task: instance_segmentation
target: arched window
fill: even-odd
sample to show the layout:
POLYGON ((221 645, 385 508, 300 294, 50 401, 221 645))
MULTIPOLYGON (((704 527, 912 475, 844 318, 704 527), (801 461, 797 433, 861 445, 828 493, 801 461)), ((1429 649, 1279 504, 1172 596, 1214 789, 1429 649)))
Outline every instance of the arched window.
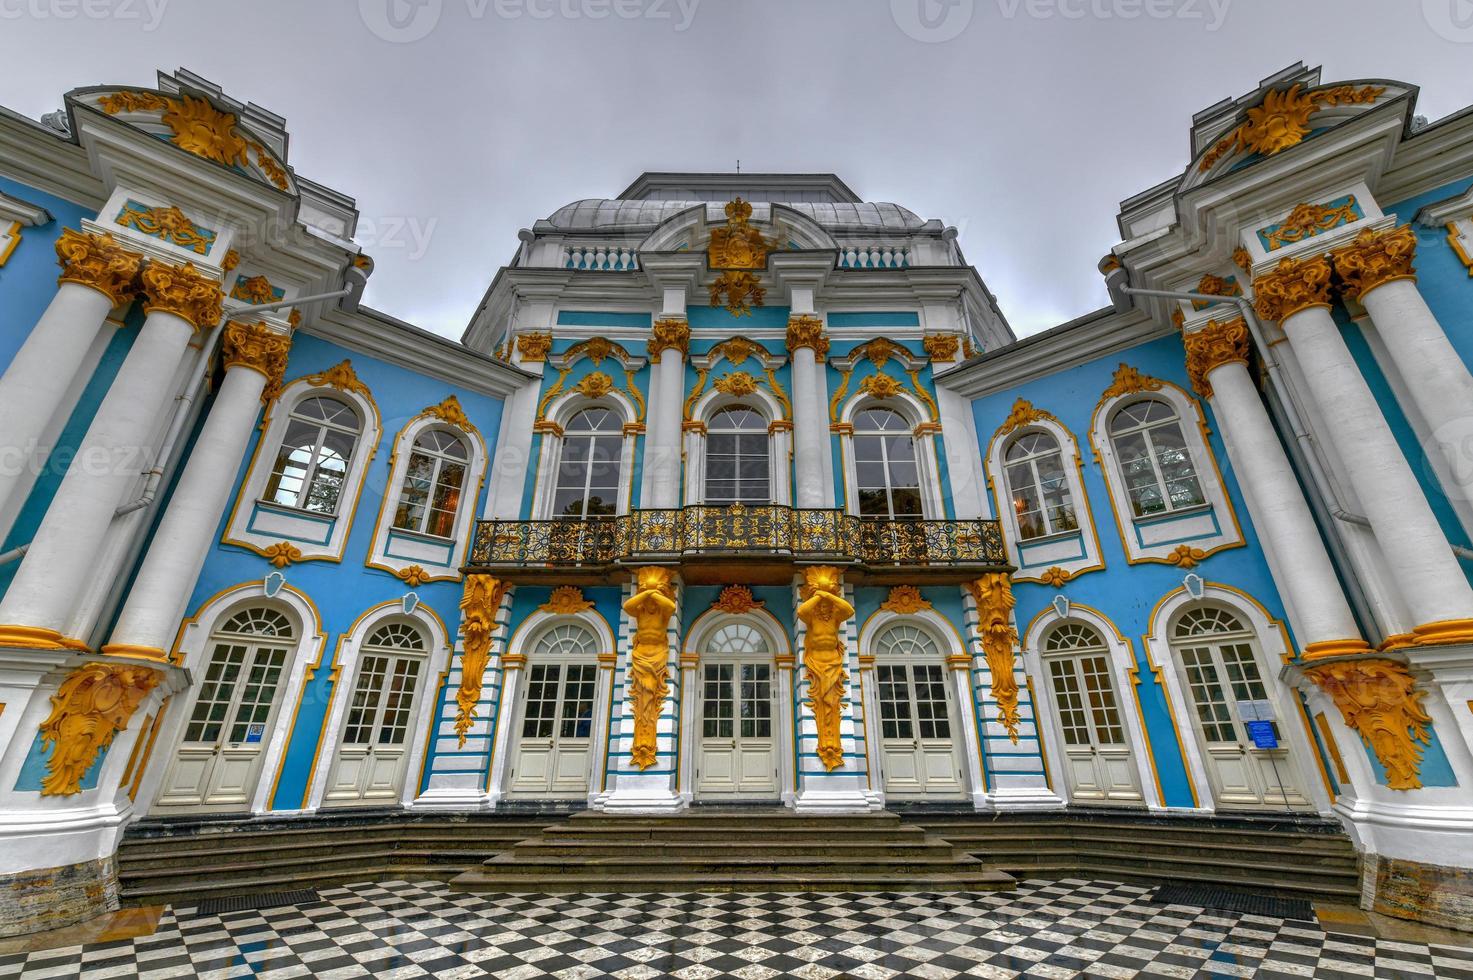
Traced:
POLYGON ((597 643, 593 634, 585 627, 576 623, 563 623, 554 626, 541 633, 532 645, 531 657, 543 657, 556 656, 577 659, 593 659, 596 654, 597 643))
POLYGON ((555 517, 570 517, 612 515, 616 513, 621 481, 622 427, 620 417, 610 408, 594 407, 582 410, 571 419, 565 428, 551 514, 555 517))
POLYGON ((1005 472, 1008 491, 1011 497, 1020 537, 1025 540, 1074 530, 1079 526, 1059 444, 1051 434, 1041 431, 1025 431, 1012 440, 1005 452, 1005 472))
POLYGON ((768 642, 762 632, 751 626, 743 623, 732 623, 719 628, 706 642, 704 651, 713 654, 730 654, 734 655, 751 654, 764 654, 769 652, 768 642))
POLYGON ((939 646, 929 632, 913 626, 902 624, 897 624, 890 627, 875 639, 875 652, 881 656, 892 656, 904 658, 929 658, 940 659, 942 654, 939 646))
POLYGON ((226 743, 258 745, 262 741, 295 634, 291 621, 281 612, 267 607, 251 607, 234 614, 216 630, 210 655, 184 736, 185 743, 216 745, 226 743))
POLYGON ((522 739, 586 738, 590 735, 597 680, 596 639, 588 629, 580 624, 564 622, 541 633, 532 645, 522 723, 522 739))
POLYGON ((336 514, 351 458, 362 424, 357 412, 344 402, 328 397, 311 397, 298 402, 293 409, 263 496, 272 503, 325 514, 336 514))
POLYGON ((923 517, 922 501, 915 447, 910 428, 898 413, 884 409, 871 408, 860 411, 854 421, 853 445, 858 495, 858 508, 860 516, 896 519, 923 517))
POLYGON ((1045 638, 1042 649, 1055 699, 1065 742, 1070 746, 1121 745, 1125 744, 1125 731, 1110 674, 1109 653, 1105 638, 1093 627, 1084 623, 1066 622, 1054 628, 1045 638))
POLYGON ((738 404, 721 409, 712 417, 707 430, 704 501, 709 504, 765 504, 771 502, 770 459, 767 426, 764 416, 753 408, 738 404))
POLYGON ((1177 412, 1165 401, 1149 399, 1130 403, 1117 410, 1111 419, 1110 436, 1134 516, 1141 517, 1202 505, 1206 501, 1192 456, 1185 439, 1177 412))
POLYGON ((465 485, 469 454, 466 444, 462 439, 448 431, 440 429, 427 429, 415 440, 406 469, 395 514, 394 527, 441 537, 453 537, 456 515, 465 485))

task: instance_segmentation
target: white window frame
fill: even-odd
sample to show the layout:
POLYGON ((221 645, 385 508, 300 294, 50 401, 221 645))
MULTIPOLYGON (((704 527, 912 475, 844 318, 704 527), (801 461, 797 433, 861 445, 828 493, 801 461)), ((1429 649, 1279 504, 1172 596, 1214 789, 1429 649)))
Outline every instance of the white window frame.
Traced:
MULTIPOLYGON (((279 685, 272 729, 264 747, 256 785, 246 812, 260 814, 267 812, 284 768, 286 750, 292 738, 299 708, 306 686, 320 666, 327 638, 314 604, 306 594, 287 584, 268 597, 263 579, 231 586, 205 601, 193 616, 185 620, 171 658, 176 665, 188 669, 194 677, 203 676, 217 630, 232 616, 249 606, 271 607, 289 617, 295 633, 283 681, 279 685)), ((165 713, 157 743, 158 749, 151 761, 139 791, 140 807, 152 808, 194 708, 198 690, 196 686, 175 697, 181 702, 165 713)), ((288 808, 274 812, 295 812, 288 808)))
POLYGON ((1183 545, 1205 553, 1193 558, 1198 562, 1219 551, 1242 546, 1246 541, 1207 436, 1207 424, 1200 403, 1183 389, 1167 380, 1149 379, 1158 388, 1119 394, 1100 400, 1091 419, 1090 443, 1101 465, 1114 517, 1128 563, 1179 563, 1173 557, 1183 545), (1109 426, 1118 411, 1145 399, 1163 402, 1174 410, 1206 503, 1135 518, 1109 426), (1153 530, 1161 540, 1143 544, 1143 536, 1153 530))
POLYGON ((1280 666, 1294 658, 1286 626, 1247 593, 1219 583, 1202 582, 1198 599, 1184 585, 1163 597, 1153 610, 1144 640, 1150 667, 1157 675, 1167 697, 1169 712, 1182 750, 1188 778, 1199 810, 1214 811, 1216 805, 1206 768, 1202 745, 1192 721, 1194 708, 1173 642, 1172 631, 1177 619, 1189 606, 1214 605, 1223 607, 1245 623, 1254 634, 1248 641, 1256 657, 1280 730, 1294 764, 1298 767, 1298 783, 1319 813, 1328 814, 1332 805, 1319 772, 1305 770, 1305 766, 1320 757, 1307 732, 1307 718, 1293 691, 1280 678, 1280 666))
POLYGON ((285 541, 301 552, 292 561, 342 561, 367 476, 382 435, 381 416, 372 398, 358 391, 339 389, 311 375, 290 382, 270 408, 228 521, 221 543, 239 546, 265 556, 266 549, 285 541), (354 408, 362 423, 343 483, 336 513, 332 517, 264 501, 263 496, 294 409, 301 401, 316 397, 334 398, 354 408))
POLYGON ((1071 579, 1083 573, 1105 568, 1101 548, 1083 477, 1083 465, 1076 439, 1071 431, 1046 413, 1036 412, 1036 417, 1013 428, 1004 427, 995 432, 989 444, 986 461, 988 481, 993 493, 996 512, 1004 530, 1004 540, 1010 562, 1019 569, 1012 575, 1015 582, 1049 582, 1048 573, 1057 568, 1071 579), (1022 540, 1006 476, 1005 453, 1014 440, 1031 431, 1042 431, 1053 437, 1060 449, 1064 472, 1074 506, 1077 529, 1044 537, 1022 540), (1038 554, 1025 555, 1025 548, 1038 554))
POLYGON ((636 408, 626 394, 615 389, 597 399, 591 399, 576 391, 569 391, 557 397, 548 407, 544 421, 540 425, 542 438, 532 505, 532 520, 553 520, 562 518, 552 512, 563 448, 565 426, 582 411, 591 408, 609 408, 622 421, 623 433, 621 446, 619 486, 616 515, 629 513, 633 485, 632 474, 636 452, 636 443, 640 430, 636 408))
POLYGON ((862 392, 850 397, 841 407, 838 426, 844 482, 844 501, 846 513, 859 516, 859 491, 854 441, 855 435, 855 420, 862 411, 872 409, 894 412, 908 425, 914 446, 922 509, 919 520, 945 520, 945 508, 940 478, 936 442, 936 429, 927 407, 909 391, 902 391, 881 400, 862 392))
POLYGON ((781 402, 762 385, 752 393, 738 398, 712 389, 701 396, 691 411, 694 424, 684 425, 684 442, 686 462, 684 500, 687 505, 705 503, 705 483, 709 425, 722 410, 739 405, 749 407, 763 417, 767 424, 767 439, 769 467, 769 504, 790 505, 792 498, 790 468, 792 453, 791 420, 786 418, 781 402))
POLYGON ((1035 713, 1047 716, 1048 735, 1058 750, 1048 755, 1048 766, 1053 786, 1068 787, 1063 755, 1064 735, 1056 709, 1046 662, 1054 657, 1075 656, 1079 651, 1062 651, 1049 655, 1043 654, 1043 640, 1058 626, 1071 622, 1082 624, 1093 629, 1103 638, 1120 713, 1147 810, 1158 811, 1166 809, 1153 751, 1145 726, 1140 696, 1140 679, 1132 644, 1105 614, 1096 609, 1070 602, 1063 616, 1053 604, 1044 608, 1025 629, 1022 643, 1023 655, 1029 675, 1039 677, 1048 690, 1034 702, 1035 713))
POLYGON ((390 461, 387 488, 376 520, 373 542, 365 564, 402 577, 407 570, 416 565, 429 574, 420 577, 420 581, 461 581, 460 573, 474 528, 477 506, 484 488, 488 456, 486 445, 479 431, 450 424, 432 415, 421 414, 404 426, 395 437, 390 461), (395 527, 394 519, 415 441, 428 430, 440 430, 458 437, 469 450, 462 493, 450 538, 395 527), (402 537, 413 551, 391 555, 391 542, 402 537), (437 548, 445 553, 440 561, 435 561, 437 548))
MULTIPOLYGON (((399 800, 400 805, 407 805, 418 793, 431 732, 430 728, 449 666, 453 645, 443 619, 429 606, 418 602, 407 615, 402 600, 392 600, 375 605, 361 614, 341 639, 330 667, 331 674, 338 679, 329 695, 329 710, 320 732, 310 772, 305 805, 306 812, 315 812, 322 807, 330 770, 342 737, 348 706, 358 679, 358 673, 367 640, 379 627, 392 620, 413 622, 427 640, 408 724, 405 749, 407 756, 399 800), (332 751, 323 752, 324 745, 332 745, 332 751)), ((415 656, 415 652, 403 651, 400 656, 415 656)))

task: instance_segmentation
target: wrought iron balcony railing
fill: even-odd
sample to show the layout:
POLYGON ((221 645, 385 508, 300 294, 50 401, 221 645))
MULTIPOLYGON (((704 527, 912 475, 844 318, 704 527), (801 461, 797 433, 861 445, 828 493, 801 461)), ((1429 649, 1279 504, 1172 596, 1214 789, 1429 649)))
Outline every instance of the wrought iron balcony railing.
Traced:
POLYGON ((623 516, 531 521, 478 521, 468 568, 592 569, 625 564, 681 562, 706 558, 745 558, 861 565, 873 568, 1006 566, 999 522, 988 520, 879 520, 862 518, 833 509, 800 509, 777 505, 695 506, 676 509, 640 510, 623 516))

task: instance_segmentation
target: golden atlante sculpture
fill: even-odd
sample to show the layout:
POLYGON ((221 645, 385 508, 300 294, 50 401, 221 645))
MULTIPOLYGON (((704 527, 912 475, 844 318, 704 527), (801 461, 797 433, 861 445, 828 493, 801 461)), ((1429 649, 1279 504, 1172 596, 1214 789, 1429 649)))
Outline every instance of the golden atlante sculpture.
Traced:
POLYGON ((44 748, 52 748, 41 790, 42 796, 67 796, 81 792, 81 779, 95 762, 99 752, 110 744, 117 733, 125 730, 131 717, 144 697, 162 681, 162 674, 150 668, 125 664, 94 662, 79 667, 67 676, 51 699, 52 710, 39 729, 44 748))
POLYGON ((628 674, 629 697, 633 705, 634 731, 631 760, 640 769, 650 768, 656 760, 658 718, 669 689, 669 642, 667 630, 670 619, 676 608, 672 569, 652 566, 638 569, 635 574, 635 592, 622 606, 635 622, 635 631, 628 674))
POLYGON ((475 709, 481 697, 485 670, 488 664, 492 632, 495 626, 495 616, 510 584, 491 576, 483 574, 468 574, 466 578, 461 602, 463 643, 462 680, 456 694, 457 710, 454 726, 460 746, 464 746, 466 736, 474 721, 475 709))
POLYGON ((800 590, 800 603, 795 614, 807 626, 803 658, 806 679, 809 685, 809 704, 814 715, 818 736, 817 754, 827 770, 832 771, 843 764, 840 730, 843 690, 849 674, 843 668, 843 643, 839 633, 841 625, 855 613, 854 606, 843 597, 842 571, 829 565, 804 568, 804 583, 800 590))

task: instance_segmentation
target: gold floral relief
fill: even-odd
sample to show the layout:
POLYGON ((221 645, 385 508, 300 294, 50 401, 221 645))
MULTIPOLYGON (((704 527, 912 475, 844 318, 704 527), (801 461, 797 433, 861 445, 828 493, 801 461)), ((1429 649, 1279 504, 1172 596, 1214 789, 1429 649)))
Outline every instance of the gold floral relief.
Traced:
POLYGON ((58 284, 70 282, 93 289, 106 295, 115 306, 131 300, 137 287, 142 261, 142 254, 122 248, 111 235, 79 232, 72 229, 64 229, 54 247, 62 268, 58 284))
POLYGON ((70 796, 81 792, 81 780, 97 759, 99 752, 110 744, 117 733, 125 730, 138 705, 163 680, 161 672, 146 667, 102 662, 83 664, 67 676, 51 699, 51 712, 39 727, 43 748, 51 749, 41 790, 42 796, 70 796))
POLYGON ((1413 790, 1421 787, 1420 769, 1424 748, 1430 741, 1431 718, 1422 704, 1423 692, 1417 690, 1414 679, 1405 665, 1394 661, 1356 658, 1305 667, 1305 674, 1330 697, 1340 711, 1344 721, 1374 753, 1386 774, 1388 787, 1394 790, 1413 790))
POLYGON ((1388 282, 1416 277, 1413 265, 1416 249, 1416 234, 1408 224, 1381 232, 1366 229, 1359 234, 1350 245, 1333 250, 1331 256, 1335 270, 1341 281, 1344 295, 1351 299, 1359 299, 1371 290, 1388 282))

